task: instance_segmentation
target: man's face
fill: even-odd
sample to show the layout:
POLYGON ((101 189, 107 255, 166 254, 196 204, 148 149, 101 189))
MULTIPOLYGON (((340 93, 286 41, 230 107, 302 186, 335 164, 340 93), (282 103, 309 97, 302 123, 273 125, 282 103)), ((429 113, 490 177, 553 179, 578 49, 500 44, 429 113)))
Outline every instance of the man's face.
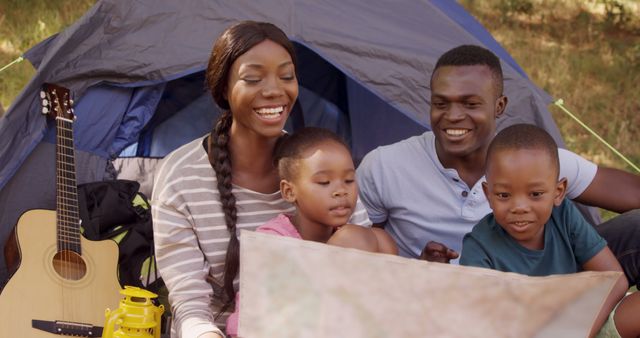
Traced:
POLYGON ((561 204, 567 184, 565 179, 558 181, 558 168, 547 151, 537 149, 505 150, 497 150, 488 160, 486 177, 487 181, 483 183, 483 188, 494 214, 496 221, 510 236, 524 247, 534 250, 541 250, 544 245, 544 228, 551 215, 553 207, 561 204))
POLYGON ((436 138, 436 149, 440 160, 444 163, 466 158, 479 158, 484 159, 488 146, 495 133, 496 124, 495 119, 502 114, 506 106, 507 98, 496 92, 495 80, 489 67, 482 65, 474 65, 472 66, 444 66, 437 69, 433 75, 431 84, 432 88, 431 103, 431 126, 436 138))

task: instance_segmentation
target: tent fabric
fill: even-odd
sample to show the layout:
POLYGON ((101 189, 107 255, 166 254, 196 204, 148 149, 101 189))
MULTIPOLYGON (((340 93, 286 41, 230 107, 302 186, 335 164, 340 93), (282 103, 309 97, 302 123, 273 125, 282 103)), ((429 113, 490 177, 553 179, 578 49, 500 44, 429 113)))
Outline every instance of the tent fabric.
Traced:
MULTIPOLYGON (((155 109, 163 90, 164 85, 135 88, 125 88, 109 86, 98 86, 87 92, 75 107, 75 112, 91 112, 92 119, 78 118, 74 121, 74 131, 75 149, 89 152, 106 159, 114 157, 130 144, 136 141, 136 137, 154 114, 155 109)), ((44 141, 55 144, 56 130, 52 125, 46 130, 44 141)), ((52 120, 47 123, 52 124, 52 120)))
MULTIPOLYGON (((438 57, 447 50, 461 44, 481 44, 502 56, 505 78, 505 94, 510 98, 506 113, 498 122, 499 128, 518 122, 534 123, 548 130, 559 143, 563 144, 557 128, 546 107, 552 98, 532 83, 517 64, 463 8, 448 1, 417 0, 349 2, 326 0, 215 1, 211 0, 142 0, 134 1, 100 0, 72 26, 37 45, 25 55, 38 70, 0 121, 0 243, 4 243, 22 211, 35 208, 55 209, 55 191, 53 163, 54 126, 41 115, 40 88, 45 81, 70 88, 75 101, 74 141, 78 155, 76 162, 78 184, 112 177, 111 161, 119 156, 161 157, 174 148, 198 136, 213 124, 201 123, 218 112, 210 100, 200 98, 207 94, 202 78, 214 39, 229 25, 241 20, 269 21, 282 28, 294 43, 299 57, 299 81, 302 87, 299 101, 287 127, 291 129, 304 124, 328 127, 345 137, 351 145, 356 162, 376 146, 394 142, 429 129, 430 74, 438 57), (203 128, 180 128, 196 122, 203 128)), ((4 259, 0 259, 0 277, 2 281, 4 259)))
MULTIPOLYGON (((47 50, 41 58, 36 76, 17 101, 0 124, 0 130, 8 130, 12 137, 22 134, 19 143, 0 147, 0 163, 8 163, 10 158, 16 163, 0 169, 0 189, 43 135, 44 123, 36 121, 38 101, 31 96, 45 80, 68 87, 80 98, 90 86, 102 83, 135 85, 161 83, 180 73, 202 69, 209 55, 212 42, 229 24, 242 19, 266 20, 277 24, 295 41, 308 47, 348 76, 420 124, 428 126, 429 75, 435 60, 442 52, 462 43, 483 43, 443 12, 446 7, 437 7, 433 2, 409 0, 392 3, 380 0, 373 2, 351 2, 298 0, 275 2, 271 5, 263 2, 235 2, 231 5, 221 1, 173 1, 169 0, 125 2, 112 0, 99 2, 74 25, 39 47, 47 50), (25 110, 30 115, 29 124, 24 121, 25 110)), ((505 64, 505 79, 508 96, 517 97, 508 89, 514 87, 527 90, 529 97, 523 101, 511 100, 511 108, 516 109, 522 105, 534 105, 536 112, 527 107, 521 115, 531 117, 545 112, 551 97, 542 97, 531 83, 509 64, 505 64)), ((543 121, 544 126, 558 134, 552 121, 543 121)))

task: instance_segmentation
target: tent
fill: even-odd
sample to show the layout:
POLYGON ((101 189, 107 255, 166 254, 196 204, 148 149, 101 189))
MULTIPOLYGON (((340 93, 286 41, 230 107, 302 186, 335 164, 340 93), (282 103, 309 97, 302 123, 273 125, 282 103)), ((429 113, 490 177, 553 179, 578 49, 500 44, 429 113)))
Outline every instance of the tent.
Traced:
MULTIPOLYGON (((327 127, 339 133, 350 143, 356 162, 376 146, 394 142, 429 129, 429 79, 436 60, 444 51, 461 44, 481 44, 494 51, 503 61, 506 94, 510 99, 505 118, 499 119, 499 128, 518 122, 533 123, 545 128, 563 145, 558 130, 546 107, 551 101, 550 96, 533 84, 517 64, 476 20, 452 0, 404 0, 392 2, 381 0, 347 2, 335 0, 292 0, 284 1, 144 0, 132 1, 100 0, 72 26, 32 48, 24 56, 38 69, 36 74, 0 121, 0 243, 4 243, 22 213, 30 209, 55 209, 55 126, 41 115, 40 88, 45 81, 70 88, 75 100, 74 136, 78 184, 124 176, 128 168, 134 168, 138 179, 152 182, 153 163, 173 149, 207 132, 218 112, 204 85, 204 69, 214 40, 229 24, 246 19, 272 22, 283 29, 295 44, 299 58, 300 98, 286 129, 307 125, 327 127), (148 160, 140 166, 141 158, 148 160)), ((5 260, 0 258, 0 281, 6 278, 5 260)))

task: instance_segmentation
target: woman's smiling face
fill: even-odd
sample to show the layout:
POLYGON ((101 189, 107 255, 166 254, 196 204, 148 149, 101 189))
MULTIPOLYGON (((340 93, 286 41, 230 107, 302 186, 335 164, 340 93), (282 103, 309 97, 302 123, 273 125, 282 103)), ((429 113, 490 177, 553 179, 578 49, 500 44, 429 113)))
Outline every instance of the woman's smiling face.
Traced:
POLYGON ((235 131, 245 134, 254 134, 268 138, 279 137, 286 121, 298 95, 298 85, 294 65, 290 54, 280 45, 270 40, 265 40, 254 46, 235 60, 230 70, 226 95, 233 117, 235 131))

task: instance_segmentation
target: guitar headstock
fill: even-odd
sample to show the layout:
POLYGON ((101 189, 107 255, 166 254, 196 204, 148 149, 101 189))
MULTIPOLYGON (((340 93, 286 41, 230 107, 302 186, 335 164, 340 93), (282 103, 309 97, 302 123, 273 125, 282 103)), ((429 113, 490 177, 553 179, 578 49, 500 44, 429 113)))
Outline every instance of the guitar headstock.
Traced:
POLYGON ((73 121, 75 118, 72 106, 73 102, 70 96, 70 90, 64 87, 48 83, 44 83, 40 96, 42 100, 42 113, 54 119, 58 117, 68 119, 73 121))

